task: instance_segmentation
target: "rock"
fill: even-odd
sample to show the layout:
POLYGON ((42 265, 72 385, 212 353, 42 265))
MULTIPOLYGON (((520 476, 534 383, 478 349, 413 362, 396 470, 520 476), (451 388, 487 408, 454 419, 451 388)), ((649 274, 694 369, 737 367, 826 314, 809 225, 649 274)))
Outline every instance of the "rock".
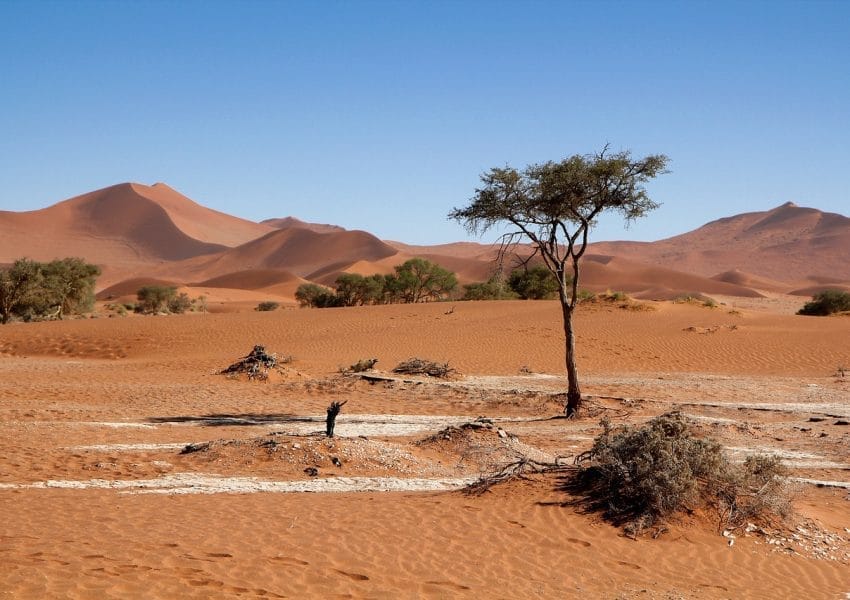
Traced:
POLYGON ((506 431, 500 428, 497 431, 499 437, 503 439, 505 439, 509 436, 508 435, 506 431))
POLYGON ((304 473, 311 477, 314 477, 318 475, 318 469, 315 467, 308 467, 304 469, 304 473))

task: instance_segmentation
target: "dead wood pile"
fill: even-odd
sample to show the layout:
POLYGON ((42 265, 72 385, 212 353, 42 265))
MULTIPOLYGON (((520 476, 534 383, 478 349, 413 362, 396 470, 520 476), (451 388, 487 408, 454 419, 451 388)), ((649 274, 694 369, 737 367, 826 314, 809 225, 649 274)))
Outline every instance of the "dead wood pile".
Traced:
MULTIPOLYGON (((249 379, 256 379, 263 380, 267 379, 269 370, 273 368, 278 364, 279 360, 276 354, 267 354, 263 345, 255 345, 250 353, 246 356, 241 358, 236 362, 219 372, 221 374, 230 375, 247 374, 249 379)), ((290 362, 292 357, 287 357, 279 362, 290 362)))
POLYGON ((440 363, 414 357, 407 360, 399 364, 392 373, 412 375, 424 375, 441 378, 446 378, 457 371, 449 366, 448 362, 444 363, 440 363))

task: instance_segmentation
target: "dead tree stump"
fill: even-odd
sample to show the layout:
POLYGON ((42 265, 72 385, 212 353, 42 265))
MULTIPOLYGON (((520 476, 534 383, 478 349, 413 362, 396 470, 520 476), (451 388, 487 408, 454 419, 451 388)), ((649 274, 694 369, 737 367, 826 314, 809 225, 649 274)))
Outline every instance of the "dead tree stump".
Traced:
POLYGON ((326 428, 326 435, 330 438, 334 437, 335 420, 342 407, 347 401, 341 403, 333 401, 327 409, 326 428))

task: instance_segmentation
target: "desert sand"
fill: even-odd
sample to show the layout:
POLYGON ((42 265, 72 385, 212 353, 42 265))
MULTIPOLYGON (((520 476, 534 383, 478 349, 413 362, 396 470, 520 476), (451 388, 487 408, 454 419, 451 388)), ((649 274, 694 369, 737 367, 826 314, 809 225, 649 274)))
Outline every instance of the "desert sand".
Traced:
POLYGON ((557 303, 516 301, 382 306, 318 310, 290 308, 259 314, 238 298, 212 313, 149 317, 133 316, 8 325, 0 329, 0 554, 0 594, 12 598, 423 598, 844 598, 850 591, 850 379, 839 376, 838 367, 850 365, 850 317, 813 318, 784 314, 770 298, 737 298, 717 307, 652 301, 644 311, 603 304, 581 306, 576 316, 578 362, 587 401, 578 420, 550 419, 561 411, 563 337, 557 303), (732 457, 765 451, 783 456, 796 479, 795 516, 783 526, 724 538, 709 513, 676 518, 659 537, 627 538, 619 528, 575 505, 559 474, 536 475, 501 485, 477 497, 459 488, 523 454, 570 461, 590 445, 604 415, 618 423, 637 423, 676 407, 692 417, 702 432, 720 439, 732 457), (262 382, 215 374, 256 345, 294 359, 262 382), (459 372, 448 380, 391 376, 392 367, 413 355, 447 362, 459 372), (374 382, 340 373, 340 368, 366 357, 378 358, 374 382), (333 441, 323 437, 324 412, 330 401, 345 401, 333 441), (444 431, 480 417, 490 420, 485 427, 444 431), (190 443, 198 451, 180 453, 190 443))

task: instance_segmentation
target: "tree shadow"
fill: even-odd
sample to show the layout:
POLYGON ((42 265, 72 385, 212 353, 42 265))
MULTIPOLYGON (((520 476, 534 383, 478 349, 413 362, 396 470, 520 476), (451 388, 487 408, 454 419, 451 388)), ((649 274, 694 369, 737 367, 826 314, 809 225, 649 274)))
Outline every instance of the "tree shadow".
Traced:
POLYGON ((537 506, 553 506, 574 509, 577 513, 587 515, 597 515, 607 522, 617 527, 622 527, 634 521, 641 514, 638 510, 633 511, 617 512, 613 511, 609 500, 612 491, 604 486, 594 468, 571 471, 558 477, 555 489, 566 494, 568 498, 562 501, 550 502, 537 502, 537 506))
POLYGON ((145 419, 150 423, 164 424, 173 423, 187 423, 210 427, 227 426, 261 426, 291 423, 323 423, 325 419, 321 417, 314 417, 284 413, 212 413, 214 414, 200 415, 155 416, 145 419))

